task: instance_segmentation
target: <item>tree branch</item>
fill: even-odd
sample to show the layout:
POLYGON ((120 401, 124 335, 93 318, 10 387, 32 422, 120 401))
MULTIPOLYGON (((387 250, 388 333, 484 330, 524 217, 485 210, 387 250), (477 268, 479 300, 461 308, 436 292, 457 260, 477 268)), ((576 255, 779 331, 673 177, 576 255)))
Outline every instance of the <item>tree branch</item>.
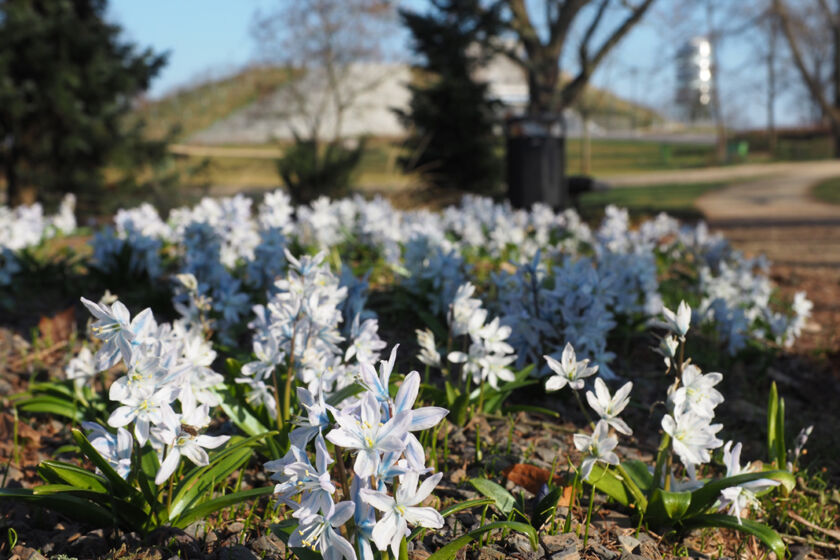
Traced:
MULTIPOLYGON (((580 61, 580 69, 576 77, 568 84, 564 86, 560 94, 560 108, 569 107, 582 93, 592 73, 605 57, 643 16, 655 0, 644 0, 641 4, 634 8, 624 21, 612 33, 603 43, 592 58, 587 57, 580 61)), ((598 21, 602 15, 603 4, 592 23, 597 27, 598 21)), ((594 34, 594 27, 590 30, 594 34)), ((584 53, 589 49, 583 49, 584 53)))
POLYGON ((773 4, 784 35, 786 39, 792 55, 795 64, 804 82, 812 97, 818 104, 825 115, 829 117, 835 127, 840 126, 840 121, 834 107, 830 104, 820 83, 817 77, 813 75, 809 72, 804 60, 801 48, 792 28, 791 23, 791 17, 783 0, 773 0, 773 4))

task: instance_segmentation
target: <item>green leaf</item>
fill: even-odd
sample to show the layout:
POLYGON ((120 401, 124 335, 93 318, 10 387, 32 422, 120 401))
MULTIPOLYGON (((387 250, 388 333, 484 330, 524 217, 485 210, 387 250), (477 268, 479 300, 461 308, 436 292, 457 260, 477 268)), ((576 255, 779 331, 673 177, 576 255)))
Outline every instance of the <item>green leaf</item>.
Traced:
POLYGON ((488 479, 480 478, 469 479, 470 484, 480 493, 485 496, 494 500, 496 506, 504 515, 508 515, 512 510, 515 504, 515 499, 505 488, 494 482, 488 479))
POLYGON ((531 525, 538 531, 553 514, 561 497, 563 496, 565 488, 561 486, 553 489, 535 506, 531 519, 531 525))
POLYGON ((771 470, 744 474, 713 480, 691 493, 692 499, 687 515, 703 513, 716 501, 720 493, 724 489, 760 479, 770 479, 778 481, 790 492, 795 486, 795 478, 790 472, 782 470, 771 470))
POLYGON ((459 394, 450 408, 451 412, 449 416, 456 425, 462 426, 466 423, 469 404, 469 394, 459 394))
POLYGON ((586 482, 607 495, 623 506, 628 507, 630 503, 634 501, 632 495, 628 491, 620 477, 611 470, 606 469, 599 463, 594 464, 590 475, 586 482))
POLYGON ((256 436, 266 433, 269 429, 254 414, 248 405, 238 399, 228 391, 212 391, 220 398, 220 405, 228 417, 233 421, 236 426, 249 436, 256 436))
POLYGON ((347 398, 357 395, 365 389, 358 383, 353 383, 332 394, 326 401, 329 405, 333 406, 337 405, 347 398))
POLYGON ((223 495, 213 499, 208 500, 190 508, 187 513, 179 517, 173 522, 173 526, 183 529, 193 522, 201 519, 217 511, 245 501, 249 501, 262 496, 272 494, 274 490, 273 486, 250 489, 223 495))
POLYGON ((230 474, 248 462, 253 455, 252 450, 263 437, 270 437, 277 432, 267 432, 258 436, 254 436, 236 441, 230 440, 226 446, 212 457, 209 464, 203 467, 197 467, 190 471, 178 485, 169 511, 170 519, 177 518, 186 508, 195 504, 206 493, 212 490, 215 485, 224 482, 230 474))
POLYGON ((448 517, 448 516, 461 511, 495 503, 494 498, 478 498, 451 505, 444 509, 440 512, 443 517, 448 517))
POLYGON ((0 488, 0 501, 4 500, 31 503, 62 514, 76 521, 80 521, 96 527, 109 527, 115 525, 115 518, 108 510, 86 499, 65 493, 37 495, 30 489, 22 489, 0 488))
POLYGON ((629 460, 622 463, 621 465, 632 480, 644 493, 648 493, 653 485, 653 476, 650 472, 646 463, 638 460, 629 460))
POLYGON ((427 560, 453 560, 462 548, 482 535, 488 532, 499 529, 508 529, 523 533, 529 537, 533 550, 537 550, 537 532, 529 525, 525 523, 510 521, 500 521, 485 525, 462 536, 452 541, 429 556, 427 560))
POLYGON ((741 519, 739 524, 738 517, 722 514, 707 514, 691 517, 683 522, 682 526, 688 529, 703 527, 708 527, 715 528, 719 527, 737 530, 755 536, 760 540, 770 549, 776 554, 777 558, 785 558, 786 547, 780 536, 773 530, 765 525, 749 519, 741 519))
POLYGON ((645 512, 645 519, 656 527, 669 526, 674 524, 682 519, 686 513, 692 501, 692 494, 689 492, 673 492, 655 488, 652 494, 645 512))
POLYGON ((771 385, 768 398, 767 413, 767 441, 768 457, 769 461, 778 467, 782 466, 777 463, 777 440, 779 436, 777 432, 778 426, 777 422, 779 403, 777 387, 775 381, 771 385))
POLYGON ((784 469, 787 464, 787 452, 785 442, 785 403, 784 399, 779 399, 778 413, 776 419, 776 435, 775 439, 776 447, 775 451, 776 467, 779 469, 784 469))
POLYGON ((556 411, 543 407, 531 405, 524 405, 520 404, 518 405, 511 405, 503 408, 503 413, 506 414, 523 411, 528 412, 546 415, 555 418, 559 418, 560 414, 556 411))
POLYGON ((53 482, 60 480, 69 485, 77 489, 100 493, 108 493, 109 491, 107 487, 108 481, 102 477, 74 465, 55 461, 44 461, 38 465, 38 471, 44 478, 53 482))
POLYGON ((58 415, 69 419, 77 423, 84 420, 83 409, 80 405, 74 406, 72 401, 69 402, 61 398, 48 395, 39 395, 31 398, 20 401, 15 404, 19 411, 30 413, 42 413, 58 415))
POLYGON ((116 498, 127 498, 144 500, 141 494, 118 474, 111 466, 96 450, 90 443, 84 434, 78 429, 73 429, 71 433, 76 442, 79 446, 81 451, 103 474, 105 478, 109 481, 111 490, 116 498))

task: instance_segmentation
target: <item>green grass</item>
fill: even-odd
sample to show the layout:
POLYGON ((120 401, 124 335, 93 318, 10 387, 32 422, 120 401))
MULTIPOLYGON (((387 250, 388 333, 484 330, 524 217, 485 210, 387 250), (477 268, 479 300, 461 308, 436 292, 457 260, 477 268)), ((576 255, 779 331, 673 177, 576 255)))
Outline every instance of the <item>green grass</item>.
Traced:
POLYGON ((205 128, 265 95, 269 94, 286 81, 289 73, 282 68, 258 67, 251 67, 225 78, 203 82, 191 87, 183 88, 161 99, 141 104, 134 113, 133 118, 145 120, 147 124, 147 135, 152 138, 163 138, 174 125, 180 128, 176 140, 183 139, 205 128))
POLYGON ((616 188, 603 192, 589 192, 581 196, 579 206, 582 214, 588 218, 595 218, 599 216, 607 205, 612 204, 628 209, 632 217, 640 217, 654 215, 660 212, 666 212, 679 219, 697 219, 703 217, 695 205, 696 199, 706 193, 721 188, 730 183, 720 182, 709 182, 705 183, 670 184, 651 186, 626 187, 616 188))
MULTIPOLYGON (((669 169, 692 168, 714 165, 714 146, 706 145, 680 144, 625 140, 591 139, 590 168, 588 174, 598 176, 669 169)), ((568 174, 582 174, 582 139, 567 139, 566 152, 568 174)))
POLYGON ((814 186, 811 191, 813 197, 822 202, 833 204, 840 204, 840 177, 834 177, 823 181, 814 186))

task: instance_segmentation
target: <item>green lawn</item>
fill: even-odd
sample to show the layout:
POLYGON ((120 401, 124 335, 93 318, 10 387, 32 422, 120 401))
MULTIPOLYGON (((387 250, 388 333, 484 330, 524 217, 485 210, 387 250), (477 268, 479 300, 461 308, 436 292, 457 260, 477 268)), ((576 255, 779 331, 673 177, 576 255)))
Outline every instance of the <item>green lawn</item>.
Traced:
POLYGON ((608 204, 612 204, 629 209, 632 217, 639 218, 665 212, 681 219, 698 219, 703 217, 694 203, 697 198, 706 193, 729 184, 722 182, 708 182, 706 183, 671 184, 662 185, 615 188, 604 192, 596 192, 584 193, 579 202, 580 212, 587 218, 598 218, 608 204))
MULTIPOLYGON (((592 139, 591 144, 590 167, 589 174, 599 176, 670 169, 703 167, 715 164, 715 146, 624 140, 592 139)), ((573 138, 567 140, 566 149, 567 171, 573 175, 582 173, 582 140, 573 138)))
POLYGON ((811 191, 812 196, 819 200, 819 201, 834 204, 840 204, 840 177, 835 177, 823 181, 814 186, 811 191))

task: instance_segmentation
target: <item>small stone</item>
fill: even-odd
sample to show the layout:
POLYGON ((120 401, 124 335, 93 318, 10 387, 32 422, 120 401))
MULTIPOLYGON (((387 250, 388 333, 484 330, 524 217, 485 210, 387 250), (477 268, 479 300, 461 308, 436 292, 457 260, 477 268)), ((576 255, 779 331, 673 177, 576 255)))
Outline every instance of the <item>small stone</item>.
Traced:
POLYGON ((476 560, 503 560, 508 557, 503 551, 493 546, 487 546, 481 548, 478 553, 476 560))
POLYGON ((465 480, 467 476, 466 470, 462 468, 458 468, 450 473, 449 478, 450 482, 457 484, 465 480))
POLYGON ((230 533, 237 534, 244 530, 244 523, 240 522, 235 522, 228 524, 226 528, 230 533))
POLYGON ((46 560, 46 558, 42 555, 36 549, 23 546, 24 545, 18 545, 12 550, 13 556, 11 557, 17 557, 23 560, 46 560))
POLYGON ((588 551, 589 551, 596 556, 601 560, 614 560, 620 556, 618 552, 611 550, 600 544, 592 544, 588 547, 588 551))
POLYGON ((517 533, 509 537, 507 544, 524 560, 536 560, 542 556, 539 546, 537 552, 532 548, 530 539, 523 535, 517 533))
POLYGON ((408 552, 408 556, 409 560, 427 560, 431 554, 425 550, 413 550, 408 552))
POLYGON ((643 533, 641 533, 638 537, 641 543, 640 550, 641 555, 652 560, 661 560, 662 554, 660 553, 657 541, 648 535, 643 533))
POLYGON ((542 537, 541 541, 543 546, 546 550, 548 556, 553 560, 577 560, 580 558, 579 551, 581 547, 580 539, 573 533, 565 533, 557 535, 549 535, 542 537))
POLYGON ((807 560, 809 556, 813 553, 813 549, 809 546, 805 545, 800 545, 796 546, 790 546, 791 560, 807 560))
POLYGON ((219 560, 257 560, 258 557, 249 549, 242 545, 238 544, 220 549, 218 556, 219 560))
POLYGON ((214 531, 210 531, 206 536, 205 543, 210 544, 214 543, 218 541, 218 536, 216 532, 214 531))
POLYGON ((186 534, 196 539, 203 539, 206 535, 206 521, 200 520, 202 521, 197 521, 187 526, 184 530, 186 534))
POLYGON ((625 552, 631 553, 635 553, 640 551, 641 545, 641 541, 629 535, 621 535, 617 538, 622 547, 625 552))
POLYGON ((273 534, 269 534, 260 537, 251 543, 251 548, 258 553, 272 554, 284 556, 286 552, 286 548, 285 544, 273 534))
POLYGON ((635 554, 625 552, 620 556, 620 560, 650 560, 646 558, 646 557, 635 554))

